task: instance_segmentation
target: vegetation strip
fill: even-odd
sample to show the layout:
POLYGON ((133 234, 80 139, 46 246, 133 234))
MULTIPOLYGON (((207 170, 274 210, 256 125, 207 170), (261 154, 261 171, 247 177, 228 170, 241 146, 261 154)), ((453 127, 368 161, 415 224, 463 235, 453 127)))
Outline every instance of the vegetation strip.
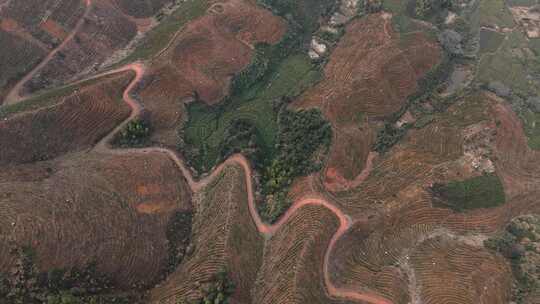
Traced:
POLYGON ((325 285, 330 295, 341 298, 364 301, 375 304, 391 304, 391 302, 382 296, 365 292, 358 292, 351 290, 338 288, 332 284, 328 271, 330 255, 337 241, 345 234, 352 224, 348 216, 337 207, 331 203, 323 199, 313 198, 296 201, 279 220, 279 221, 272 225, 265 224, 258 213, 255 204, 252 172, 249 163, 246 158, 241 155, 237 154, 230 157, 213 171, 210 175, 199 181, 195 181, 190 171, 185 165, 176 152, 165 148, 152 147, 146 148, 120 149, 112 149, 110 144, 117 134, 131 121, 140 116, 142 108, 136 100, 131 96, 131 92, 142 78, 144 73, 144 66, 139 63, 134 63, 104 74, 106 75, 129 70, 135 71, 136 76, 131 82, 125 90, 123 96, 124 101, 132 108, 132 113, 127 119, 99 142, 94 149, 96 152, 108 154, 110 153, 122 155, 133 153, 141 153, 145 154, 158 152, 167 154, 175 163, 179 168, 185 177, 192 191, 197 192, 203 189, 217 177, 227 165, 234 164, 238 164, 245 170, 249 212, 259 232, 267 237, 269 237, 282 227, 297 210, 306 205, 313 205, 325 207, 335 214, 338 218, 340 222, 339 228, 333 236, 325 254, 323 269, 325 285))

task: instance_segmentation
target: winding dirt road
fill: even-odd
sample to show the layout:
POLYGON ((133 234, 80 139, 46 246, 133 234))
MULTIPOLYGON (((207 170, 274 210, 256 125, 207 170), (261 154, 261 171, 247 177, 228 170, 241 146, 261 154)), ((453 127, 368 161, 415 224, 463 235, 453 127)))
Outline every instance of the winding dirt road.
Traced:
MULTIPOLYGON (((135 87, 142 79, 145 72, 145 66, 139 62, 135 62, 120 68, 102 73, 74 83, 74 84, 121 72, 133 71, 136 75, 123 92, 123 99, 132 110, 130 116, 96 144, 92 151, 99 153, 123 155, 134 153, 140 154, 159 153, 167 154, 175 163, 184 175, 190 188, 194 193, 200 191, 219 175, 226 166, 234 164, 239 165, 243 168, 246 176, 246 184, 250 214, 259 232, 267 239, 271 238, 301 207, 308 205, 316 205, 324 207, 331 211, 339 220, 340 226, 331 239, 324 258, 323 274, 327 292, 330 297, 366 302, 374 304, 393 304, 388 299, 373 293, 356 291, 337 287, 332 283, 329 272, 330 256, 336 243, 348 230, 352 224, 350 217, 343 212, 336 206, 321 197, 304 198, 295 202, 281 218, 278 222, 272 225, 264 223, 256 210, 252 179, 252 171, 249 163, 245 157, 240 154, 236 154, 230 157, 216 168, 212 173, 203 179, 196 181, 179 154, 172 150, 158 147, 123 149, 113 149, 110 144, 115 135, 123 129, 130 121, 139 116, 143 107, 131 94, 135 87)), ((55 54, 63 48, 77 33, 91 10, 92 0, 85 0, 86 8, 84 15, 66 39, 55 49, 37 66, 14 86, 6 98, 4 104, 12 104, 20 102, 24 97, 20 95, 23 85, 51 60, 55 54)))
POLYGON ((83 16, 79 20, 73 29, 63 41, 54 49, 35 67, 18 82, 10 91, 5 97, 3 105, 8 105, 16 103, 20 101, 24 98, 21 94, 22 89, 25 83, 26 83, 31 79, 61 50, 73 39, 83 25, 85 20, 88 16, 91 10, 92 6, 91 0, 85 0, 86 7, 83 16))
POLYGON ((327 292, 330 297, 361 301, 377 304, 393 304, 388 299, 373 293, 361 292, 337 287, 332 283, 329 272, 330 256, 336 243, 348 230, 352 224, 351 218, 333 204, 321 198, 316 197, 310 198, 305 198, 295 202, 281 218, 278 222, 272 225, 264 223, 256 210, 252 179, 252 171, 249 163, 245 157, 240 154, 236 154, 230 157, 216 168, 211 174, 203 179, 196 181, 190 171, 182 160, 181 156, 174 151, 169 149, 156 147, 127 149, 114 149, 109 145, 115 135, 123 129, 127 123, 138 116, 143 108, 131 94, 132 90, 143 77, 145 70, 143 63, 132 63, 121 68, 93 77, 94 78, 120 72, 131 71, 135 72, 135 76, 123 93, 123 99, 132 109, 131 115, 98 143, 93 150, 100 153, 116 154, 143 153, 165 153, 175 162, 185 177, 190 188, 194 192, 199 192, 220 174, 225 166, 235 164, 241 166, 245 172, 249 209, 252 218, 258 230, 266 239, 270 238, 301 208, 306 205, 315 205, 322 206, 333 212, 340 222, 340 226, 331 239, 324 258, 323 273, 327 292))

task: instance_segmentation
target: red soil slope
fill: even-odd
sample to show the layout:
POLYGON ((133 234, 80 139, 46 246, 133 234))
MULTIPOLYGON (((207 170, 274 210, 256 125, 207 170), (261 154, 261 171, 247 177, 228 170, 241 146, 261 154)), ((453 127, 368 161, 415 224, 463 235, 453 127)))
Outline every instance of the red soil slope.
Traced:
POLYGON ((218 3, 211 7, 206 15, 189 23, 177 36, 167 49, 163 51, 159 57, 154 60, 149 68, 147 79, 140 92, 144 105, 152 114, 152 123, 156 130, 153 140, 170 145, 176 144, 176 129, 185 117, 183 102, 196 98, 208 104, 215 104, 228 94, 230 78, 249 64, 253 51, 253 45, 260 42, 277 43, 285 31, 285 21, 245 0, 231 0, 218 3))
POLYGON ((122 92, 134 75, 129 72, 109 76, 86 85, 72 89, 65 95, 51 98, 54 105, 41 109, 14 114, 0 121, 0 164, 4 165, 10 163, 22 163, 52 158, 69 151, 76 151, 88 148, 112 130, 118 124, 127 118, 129 114, 129 108, 122 103, 122 92))
POLYGON ((158 153, 146 155, 126 155, 120 156, 91 153, 76 153, 48 162, 12 167, 0 173, 0 202, 2 214, 0 221, 0 272, 9 271, 16 259, 9 253, 11 249, 27 245, 32 246, 37 255, 37 264, 42 269, 81 266, 93 261, 97 262, 98 271, 111 275, 121 287, 130 287, 134 284, 152 284, 160 277, 168 262, 166 233, 166 226, 174 211, 191 211, 190 194, 182 175, 170 159, 158 153), (155 205, 161 207, 149 212, 139 212, 142 205, 150 206, 155 205))
POLYGON ((300 108, 319 107, 332 124, 334 131, 334 138, 324 182, 329 190, 338 191, 348 188, 347 183, 356 179, 365 167, 371 147, 376 135, 372 121, 385 117, 400 109, 407 97, 417 89, 417 80, 439 61, 441 54, 439 46, 420 32, 402 37, 392 30, 390 18, 387 14, 376 14, 352 22, 346 29, 346 33, 332 54, 329 62, 325 68, 325 78, 320 84, 309 90, 292 105, 300 108))

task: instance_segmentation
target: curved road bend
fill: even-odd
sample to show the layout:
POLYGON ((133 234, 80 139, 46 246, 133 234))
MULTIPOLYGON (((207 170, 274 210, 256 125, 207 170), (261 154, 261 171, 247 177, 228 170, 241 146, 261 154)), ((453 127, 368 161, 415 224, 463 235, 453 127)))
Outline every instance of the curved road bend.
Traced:
POLYGON ((94 78, 120 72, 132 70, 137 74, 123 92, 123 99, 132 109, 131 115, 95 145, 94 151, 104 153, 121 154, 138 153, 165 153, 175 162, 185 177, 192 191, 197 192, 201 190, 220 174, 225 166, 232 164, 240 165, 245 173, 249 212, 259 232, 268 239, 280 229, 295 213, 299 209, 306 205, 315 205, 322 206, 328 209, 339 219, 340 225, 332 237, 324 257, 323 274, 327 292, 331 297, 368 302, 374 304, 392 304, 391 301, 377 294, 336 287, 331 281, 329 270, 330 255, 336 243, 352 225, 351 219, 336 206, 321 198, 305 198, 295 202, 275 224, 270 225, 263 222, 256 209, 253 188, 251 167, 245 157, 240 154, 236 154, 230 157, 216 168, 210 175, 196 182, 190 171, 176 152, 169 149, 156 147, 123 149, 112 149, 110 143, 114 136, 124 128, 127 123, 139 115, 142 109, 138 101, 133 98, 130 93, 143 76, 145 71, 144 65, 140 63, 133 63, 91 78, 94 78))
MULTIPOLYGON (((74 83, 78 83, 89 80, 120 72, 131 71, 135 72, 135 76, 123 92, 123 99, 132 110, 130 116, 96 144, 93 150, 100 153, 117 154, 144 153, 165 153, 175 162, 185 177, 191 190, 197 192, 204 188, 211 181, 220 174, 225 166, 232 164, 240 165, 245 173, 249 212, 259 232, 267 239, 277 232, 299 209, 306 205, 313 205, 322 206, 328 209, 339 219, 340 225, 330 241, 324 257, 323 274, 327 292, 332 297, 366 302, 374 304, 392 304, 391 301, 374 293, 356 291, 349 289, 336 287, 332 282, 329 273, 329 265, 330 255, 336 243, 352 225, 351 219, 336 206, 328 201, 321 198, 304 198, 295 202, 275 224, 270 225, 263 222, 256 209, 253 188, 251 167, 245 157, 240 154, 233 155, 215 169, 210 175, 196 182, 190 171, 175 151, 169 149, 156 147, 123 149, 113 149, 110 145, 111 140, 119 132, 132 120, 141 114, 142 106, 130 95, 134 88, 141 80, 145 72, 145 66, 139 62, 135 62, 114 70, 108 71, 74 83)), ((24 98, 20 94, 23 85, 51 60, 55 54, 65 46, 76 34, 91 10, 92 0, 85 0, 86 9, 84 14, 67 38, 55 49, 37 66, 14 86, 6 98, 3 104, 12 104, 20 101, 24 98)))

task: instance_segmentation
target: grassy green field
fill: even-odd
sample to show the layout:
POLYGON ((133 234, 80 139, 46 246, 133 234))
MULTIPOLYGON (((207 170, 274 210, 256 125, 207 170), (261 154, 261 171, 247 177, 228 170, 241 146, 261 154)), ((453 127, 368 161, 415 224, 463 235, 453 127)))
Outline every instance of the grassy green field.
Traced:
POLYGON ((149 32, 135 49, 128 57, 121 61, 118 65, 121 65, 139 60, 147 60, 162 50, 170 41, 173 37, 175 33, 190 21, 199 17, 203 16, 210 5, 210 1, 206 0, 188 0, 181 4, 179 8, 166 18, 158 25, 149 32))
POLYGON ((530 6, 534 5, 539 4, 539 1, 537 0, 506 0, 508 5, 511 6, 530 6))
POLYGON ((492 26, 496 25, 502 28, 506 27, 509 28, 513 28, 515 24, 511 13, 506 5, 504 0, 481 0, 479 5, 480 17, 480 26, 492 26))
POLYGON ((529 58, 521 50, 528 47, 526 37, 520 32, 515 31, 507 35, 507 38, 496 53, 483 56, 479 62, 478 73, 478 79, 482 82, 488 83, 492 81, 499 81, 513 89, 515 91, 525 96, 537 93, 538 89, 530 82, 532 81, 526 78, 529 58))
POLYGON ((258 142, 267 153, 272 153, 278 128, 275 112, 273 108, 273 100, 285 96, 295 96, 312 85, 320 79, 320 70, 314 66, 306 55, 296 54, 285 59, 280 64, 269 76, 250 88, 231 98, 221 105, 210 107, 198 102, 192 104, 188 107, 189 119, 184 130, 186 143, 193 147, 197 147, 200 152, 198 157, 192 160, 195 167, 200 170, 209 170, 219 159, 219 154, 225 133, 229 125, 236 120, 242 120, 253 124, 257 131, 258 142))
MULTIPOLYGON (((540 39, 528 39, 521 29, 516 29, 506 34, 489 30, 480 30, 480 58, 477 69, 476 80, 481 83, 488 84, 497 80, 512 89, 513 94, 524 98, 540 95, 540 79, 531 76, 540 74, 540 39)), ((511 14, 502 0, 483 0, 480 4, 479 10, 480 18, 480 25, 497 25, 501 27, 514 27, 511 14)), ((540 149, 540 131, 536 124, 540 121, 540 115, 533 113, 525 107, 519 106, 516 111, 522 120, 525 134, 527 135, 529 146, 533 149, 540 149)), ((512 1, 512 5, 530 5, 533 1, 517 1, 512 1)), ((510 97, 509 102, 513 102, 510 97)))
POLYGON ((484 208, 490 208, 499 206, 505 203, 505 196, 503 186, 498 176, 494 174, 488 174, 476 177, 461 181, 457 181, 451 182, 445 185, 439 184, 435 184, 432 189, 439 199, 434 202, 434 206, 449 208, 457 212, 462 212, 475 209, 484 208))
POLYGON ((536 150, 540 150, 540 113, 527 112, 522 116, 524 116, 523 121, 525 133, 527 135, 529 147, 536 150))
POLYGON ((480 30, 480 47, 479 54, 481 55, 487 53, 491 53, 497 51, 501 45, 506 35, 500 33, 496 31, 485 29, 480 30))
POLYGON ((403 0, 384 0, 383 3, 383 10, 390 12, 394 14, 405 14, 407 5, 408 2, 403 0))

